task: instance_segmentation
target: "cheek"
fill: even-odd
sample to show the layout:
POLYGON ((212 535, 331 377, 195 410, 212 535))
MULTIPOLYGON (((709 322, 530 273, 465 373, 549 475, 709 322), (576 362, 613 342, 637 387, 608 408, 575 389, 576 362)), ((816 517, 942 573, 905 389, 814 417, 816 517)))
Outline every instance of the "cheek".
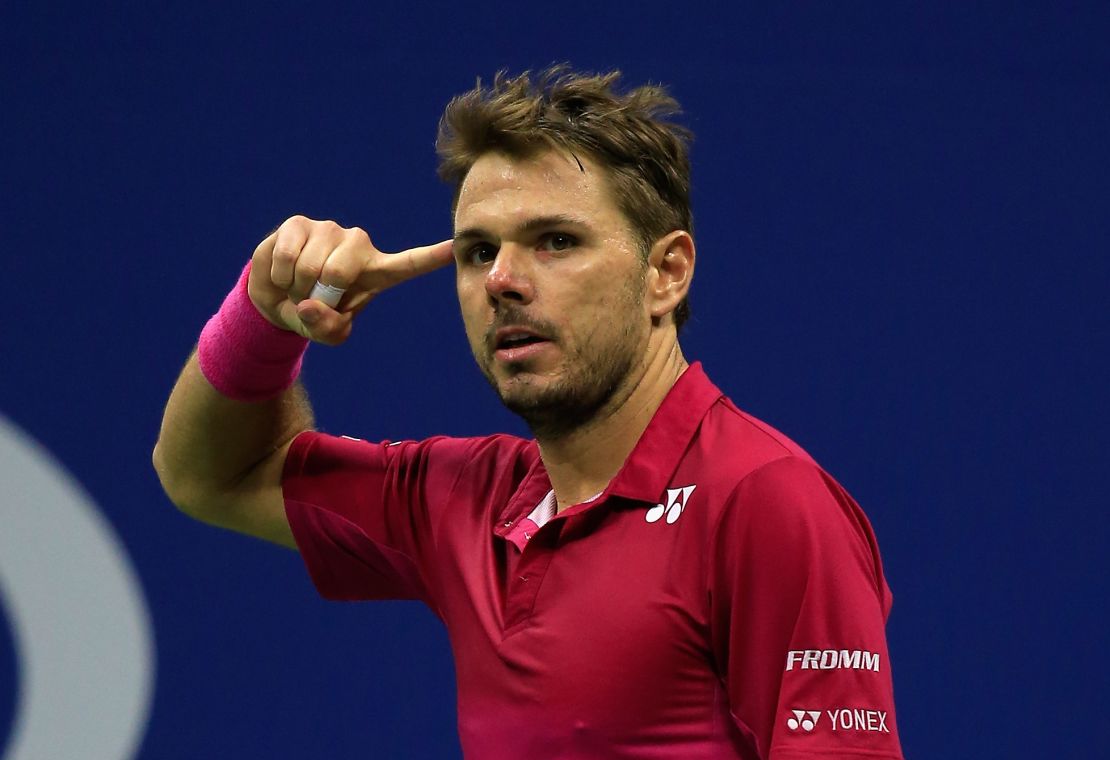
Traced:
POLYGON ((473 278, 457 275, 456 278, 456 292, 460 307, 464 317, 473 309, 476 293, 476 288, 473 278))
POLYGON ((639 291, 633 291, 627 282, 614 278, 610 287, 602 288, 588 294, 579 302, 583 308, 578 309, 575 321, 578 326, 577 332, 582 335, 585 342, 604 344, 636 330, 638 324, 644 319, 642 301, 639 291))
POLYGON ((463 324, 469 339, 473 342, 481 339, 489 323, 491 311, 488 307, 484 289, 476 288, 460 281, 457 285, 457 293, 463 324))
POLYGON ((604 285, 591 295, 599 307, 606 310, 610 313, 627 315, 632 311, 640 312, 644 311, 645 290, 643 270, 630 267, 617 269, 609 273, 604 280, 604 285))

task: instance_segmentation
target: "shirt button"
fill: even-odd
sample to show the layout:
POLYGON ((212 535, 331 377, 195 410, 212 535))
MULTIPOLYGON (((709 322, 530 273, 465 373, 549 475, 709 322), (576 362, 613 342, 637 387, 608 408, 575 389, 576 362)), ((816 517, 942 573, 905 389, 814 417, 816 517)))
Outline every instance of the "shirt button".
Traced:
POLYGON ((503 527, 506 528, 507 528, 511 527, 512 523, 513 522, 510 521, 503 523, 503 527))
POLYGON ((520 581, 525 582, 529 581, 530 577, 527 575, 523 575, 519 577, 520 581))

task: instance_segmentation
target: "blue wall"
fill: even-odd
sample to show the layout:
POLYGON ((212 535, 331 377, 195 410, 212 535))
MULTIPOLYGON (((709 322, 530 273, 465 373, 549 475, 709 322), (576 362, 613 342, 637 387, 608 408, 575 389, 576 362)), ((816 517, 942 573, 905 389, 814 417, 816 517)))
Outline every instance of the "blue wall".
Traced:
MULTIPOLYGON (((145 594, 155 638, 156 680, 140 758, 456 757, 452 666, 445 635, 430 613, 412 603, 330 605, 317 599, 296 554, 190 522, 167 503, 148 464, 164 400, 195 338, 261 236, 293 212, 360 225, 387 251, 450 236, 449 191, 434 178, 434 126, 445 100, 500 68, 536 68, 557 60, 671 84, 697 137, 693 155, 699 265, 684 348, 737 403, 799 441, 857 497, 875 525, 896 601, 888 629, 901 734, 909 757, 1092 757, 1091 743, 1106 736, 1106 480, 1110 465, 1107 403, 1110 270, 1110 18, 1105 5, 959 4, 776 4, 775 9, 651 2, 626 9, 578 2, 439 7, 278 3, 235 11, 226 3, 7 6, 0 20, 0 239, 7 294, 0 343, 0 414, 41 443, 77 479, 121 540, 145 594)), ((521 431, 475 372, 462 336, 449 270, 386 294, 362 316, 349 345, 311 350, 304 375, 324 430, 373 438, 521 431)), ((0 757, 26 680, 6 625, 16 616, 10 601, 0 618, 0 757)), ((18 530, 22 513, 0 501, 0 531, 18 530)), ((41 561, 63 567, 67 551, 44 547, 41 561)))

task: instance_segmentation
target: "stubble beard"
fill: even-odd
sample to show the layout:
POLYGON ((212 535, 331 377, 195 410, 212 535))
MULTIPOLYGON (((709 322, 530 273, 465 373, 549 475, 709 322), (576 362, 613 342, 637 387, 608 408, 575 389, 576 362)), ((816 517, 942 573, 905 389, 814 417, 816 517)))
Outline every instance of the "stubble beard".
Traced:
MULTIPOLYGON (((483 374, 508 409, 522 418, 538 440, 557 440, 583 428, 602 415, 628 381, 640 358, 641 345, 637 335, 634 308, 627 313, 613 316, 623 321, 619 333, 610 340, 600 340, 597 333, 590 335, 584 343, 564 354, 559 377, 549 379, 546 383, 529 381, 527 361, 505 365, 511 375, 502 386, 492 372, 492 357, 480 363, 483 374)), ((565 346, 558 344, 562 350, 567 351, 565 346)))
POLYGON ((587 346, 575 355, 566 357, 561 376, 540 387, 508 388, 503 391, 494 384, 505 406, 523 419, 537 439, 552 440, 562 438, 584 427, 597 418, 613 400, 618 390, 624 386, 636 362, 632 337, 626 335, 619 345, 613 346, 608 350, 587 346))

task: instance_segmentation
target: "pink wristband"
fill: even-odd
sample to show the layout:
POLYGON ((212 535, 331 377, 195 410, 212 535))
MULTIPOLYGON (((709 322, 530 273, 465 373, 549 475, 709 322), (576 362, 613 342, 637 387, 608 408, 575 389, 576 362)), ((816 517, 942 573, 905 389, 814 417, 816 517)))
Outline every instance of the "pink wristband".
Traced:
POLYGON ((223 395, 238 401, 257 402, 276 397, 291 386, 299 374, 303 357, 309 341, 296 333, 279 328, 264 318, 249 298, 247 284, 251 266, 248 262, 235 286, 225 299, 218 312, 210 318, 201 333, 198 344, 198 360, 201 371, 210 384, 223 395))

